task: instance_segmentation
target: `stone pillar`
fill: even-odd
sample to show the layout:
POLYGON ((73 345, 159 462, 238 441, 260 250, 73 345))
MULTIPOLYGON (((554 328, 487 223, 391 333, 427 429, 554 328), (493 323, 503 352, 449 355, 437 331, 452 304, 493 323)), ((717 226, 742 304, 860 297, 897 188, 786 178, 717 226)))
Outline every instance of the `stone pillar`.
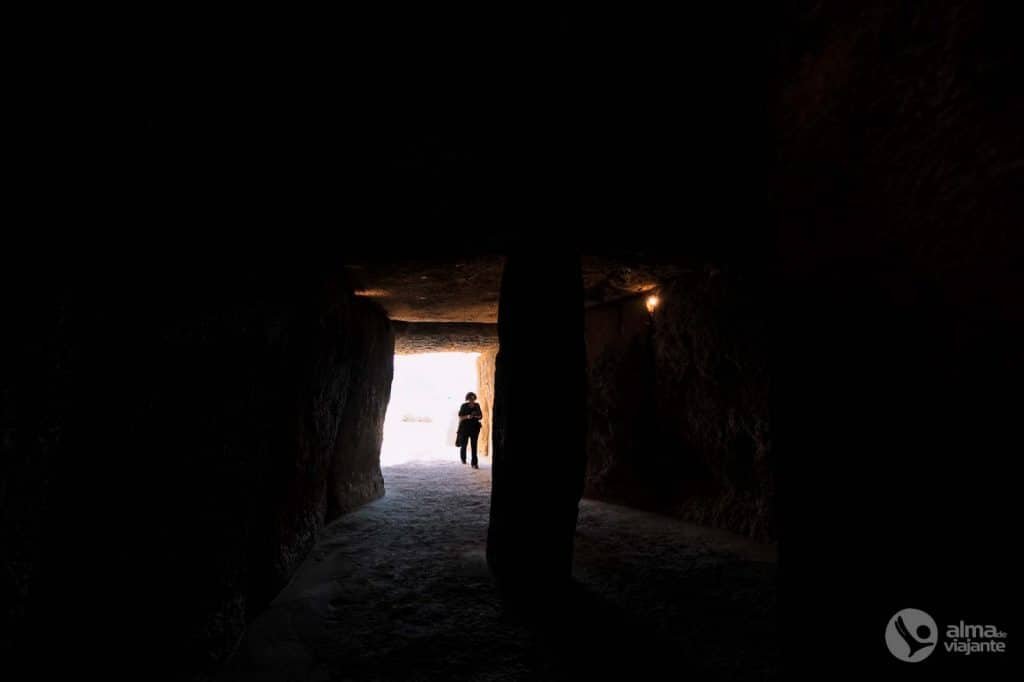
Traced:
POLYGON ((504 269, 499 307, 499 347, 496 363, 493 427, 493 482, 487 550, 488 562, 503 589, 534 594, 571 579, 573 542, 585 467, 585 425, 586 365, 583 326, 583 294, 579 255, 563 252, 523 252, 510 255, 504 269))

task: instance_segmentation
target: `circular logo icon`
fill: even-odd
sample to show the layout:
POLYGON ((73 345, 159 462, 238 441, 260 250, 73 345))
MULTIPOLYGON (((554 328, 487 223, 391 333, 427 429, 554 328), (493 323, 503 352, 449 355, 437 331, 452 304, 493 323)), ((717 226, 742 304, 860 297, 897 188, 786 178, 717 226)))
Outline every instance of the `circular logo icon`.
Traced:
POLYGON ((886 629, 885 638, 889 651, 898 659, 905 662, 919 662, 929 657, 937 647, 938 641, 938 628, 933 618, 925 612, 917 609, 908 608, 900 611, 891 618, 886 629))

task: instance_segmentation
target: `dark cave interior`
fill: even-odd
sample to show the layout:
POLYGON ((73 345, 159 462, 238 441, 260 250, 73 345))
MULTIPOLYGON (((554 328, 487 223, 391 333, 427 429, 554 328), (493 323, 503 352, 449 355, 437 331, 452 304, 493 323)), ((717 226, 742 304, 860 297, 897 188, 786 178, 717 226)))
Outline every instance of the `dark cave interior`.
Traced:
MULTIPOLYGON (((280 597, 316 588, 306 562, 398 514, 413 487, 405 468, 382 474, 379 456, 396 352, 478 351, 487 402, 488 484, 479 490, 479 572, 460 577, 503 605, 467 618, 484 629, 509 620, 528 624, 512 650, 491 637, 488 669, 443 667, 458 644, 441 638, 390 655, 377 669, 341 647, 320 667, 310 663, 303 679, 565 679, 671 668, 701 678, 763 679, 837 660, 862 673, 889 663, 881 632, 894 609, 920 603, 943 619, 1006 620, 1012 561, 1013 476, 1024 337, 1021 174, 1024 143, 1020 45, 1006 34, 1011 18, 991 4, 944 0, 927 9, 891 0, 872 0, 855 11, 836 3, 789 2, 761 8, 744 23, 705 7, 681 24, 642 17, 555 18, 534 35, 523 18, 483 31, 421 30, 412 16, 388 33, 407 48, 400 59, 372 39, 345 48, 364 58, 350 72, 287 67, 253 47, 140 51, 145 63, 112 54, 95 71, 70 63, 53 82, 71 111, 40 106, 41 134, 22 175, 34 216, 3 254, 2 498, 4 656, 43 672, 96 669, 133 679, 271 679, 244 650, 274 637, 263 614, 280 612, 280 597), (631 594, 620 576, 648 584, 631 611, 606 596, 631 594), (677 545, 668 529, 703 529, 677 545)), ((456 608, 460 596, 426 591, 417 598, 456 608)), ((298 63, 321 64, 316 40, 298 63)))

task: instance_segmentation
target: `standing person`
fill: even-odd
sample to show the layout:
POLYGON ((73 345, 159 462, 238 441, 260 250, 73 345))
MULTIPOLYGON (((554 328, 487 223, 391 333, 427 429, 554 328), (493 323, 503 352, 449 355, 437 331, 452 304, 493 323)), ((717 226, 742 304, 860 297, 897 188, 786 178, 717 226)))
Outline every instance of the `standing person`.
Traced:
POLYGON ((470 392, 466 394, 466 402, 462 404, 459 410, 459 422, 456 443, 460 448, 461 463, 466 464, 466 454, 467 444, 471 444, 472 459, 471 464, 473 468, 478 468, 477 450, 479 433, 481 429, 482 411, 477 401, 476 393, 470 392))

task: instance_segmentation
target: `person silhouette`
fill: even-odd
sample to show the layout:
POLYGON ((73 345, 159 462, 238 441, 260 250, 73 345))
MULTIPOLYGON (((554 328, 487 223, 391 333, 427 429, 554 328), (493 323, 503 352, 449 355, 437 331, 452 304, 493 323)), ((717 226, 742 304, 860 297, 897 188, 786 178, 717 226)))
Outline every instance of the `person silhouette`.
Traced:
POLYGON ((479 468, 477 455, 478 447, 478 437, 481 429, 482 411, 478 403, 476 393, 468 392, 465 397, 466 402, 462 404, 459 410, 459 424, 457 433, 456 444, 460 449, 460 456, 462 463, 466 463, 467 445, 471 445, 471 464, 473 468, 479 468))

